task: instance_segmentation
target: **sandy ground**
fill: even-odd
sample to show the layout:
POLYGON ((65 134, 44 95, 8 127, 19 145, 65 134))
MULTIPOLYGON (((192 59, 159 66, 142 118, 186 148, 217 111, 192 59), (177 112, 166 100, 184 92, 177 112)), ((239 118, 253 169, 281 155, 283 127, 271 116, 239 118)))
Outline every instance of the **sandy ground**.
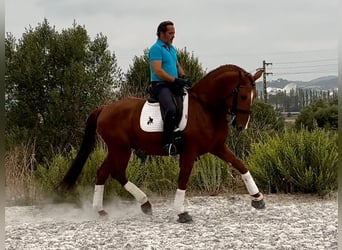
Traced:
POLYGON ((249 195, 225 195, 219 196, 191 197, 187 199, 187 207, 194 220, 191 224, 181 224, 176 221, 177 217, 172 210, 172 199, 152 198, 153 216, 144 215, 136 203, 130 201, 114 200, 105 206, 110 215, 106 219, 98 217, 92 210, 90 202, 86 202, 80 207, 65 204, 22 207, 6 207, 5 214, 5 245, 6 249, 144 249, 216 249, 311 249, 337 249, 338 206, 336 196, 326 199, 322 199, 309 195, 265 195, 266 210, 257 210, 251 207, 249 195))

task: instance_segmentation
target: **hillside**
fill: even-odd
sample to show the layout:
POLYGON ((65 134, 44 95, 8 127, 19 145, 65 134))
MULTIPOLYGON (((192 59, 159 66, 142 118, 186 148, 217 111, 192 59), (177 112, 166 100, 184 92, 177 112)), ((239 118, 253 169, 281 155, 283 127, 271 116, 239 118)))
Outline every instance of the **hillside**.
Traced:
MULTIPOLYGON (((312 80, 310 81, 289 81, 285 79, 280 79, 269 81, 267 83, 267 87, 274 88, 278 88, 282 89, 289 84, 292 83, 296 84, 297 88, 308 89, 315 89, 330 90, 338 88, 338 77, 336 76, 323 76, 325 77, 320 77, 312 80)), ((257 89, 258 91, 262 91, 263 87, 263 85, 262 81, 258 81, 257 84, 257 89)))

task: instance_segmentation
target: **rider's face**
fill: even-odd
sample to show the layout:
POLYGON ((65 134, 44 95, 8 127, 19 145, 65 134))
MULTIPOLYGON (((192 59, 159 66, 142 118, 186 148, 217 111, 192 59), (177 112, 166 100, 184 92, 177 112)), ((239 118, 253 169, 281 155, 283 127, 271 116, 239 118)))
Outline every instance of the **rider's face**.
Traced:
POLYGON ((173 25, 168 25, 167 28, 166 32, 161 32, 160 35, 160 39, 165 43, 169 45, 173 43, 172 42, 175 36, 175 29, 173 25))

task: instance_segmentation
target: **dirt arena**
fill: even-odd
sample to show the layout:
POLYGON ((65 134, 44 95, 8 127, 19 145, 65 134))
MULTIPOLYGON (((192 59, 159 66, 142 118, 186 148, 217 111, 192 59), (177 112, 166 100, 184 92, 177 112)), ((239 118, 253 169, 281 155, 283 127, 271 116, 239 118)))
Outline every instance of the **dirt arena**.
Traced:
POLYGON ((92 210, 90 201, 84 203, 82 207, 76 207, 70 204, 46 205, 23 207, 6 207, 5 249, 137 249, 197 249, 207 250, 212 249, 297 249, 326 249, 333 250, 338 248, 338 208, 336 195, 323 199, 310 195, 265 195, 266 209, 262 210, 257 210, 251 207, 249 195, 194 196, 188 198, 186 205, 194 220, 191 224, 181 224, 176 221, 177 217, 172 210, 172 196, 168 199, 152 198, 153 216, 144 215, 137 204, 133 202, 118 200, 114 200, 104 206, 110 215, 106 219, 100 218, 92 210))

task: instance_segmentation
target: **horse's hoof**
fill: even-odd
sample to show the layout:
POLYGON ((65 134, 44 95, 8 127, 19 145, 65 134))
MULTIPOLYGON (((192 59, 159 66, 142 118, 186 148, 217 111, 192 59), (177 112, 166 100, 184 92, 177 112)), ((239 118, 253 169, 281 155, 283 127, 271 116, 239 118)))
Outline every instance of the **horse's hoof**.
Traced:
POLYGON ((102 217, 104 217, 108 215, 108 214, 105 210, 102 210, 98 211, 98 214, 102 217))
POLYGON ((141 205, 141 208, 142 212, 148 215, 152 215, 152 206, 148 200, 146 203, 145 201, 145 203, 141 205))
POLYGON ((263 199, 259 200, 252 200, 251 204, 252 206, 253 207, 257 209, 264 209, 265 207, 265 203, 263 199))
POLYGON ((179 217, 177 221, 181 223, 188 223, 192 222, 192 216, 190 216, 188 212, 184 212, 180 214, 178 214, 179 217))

